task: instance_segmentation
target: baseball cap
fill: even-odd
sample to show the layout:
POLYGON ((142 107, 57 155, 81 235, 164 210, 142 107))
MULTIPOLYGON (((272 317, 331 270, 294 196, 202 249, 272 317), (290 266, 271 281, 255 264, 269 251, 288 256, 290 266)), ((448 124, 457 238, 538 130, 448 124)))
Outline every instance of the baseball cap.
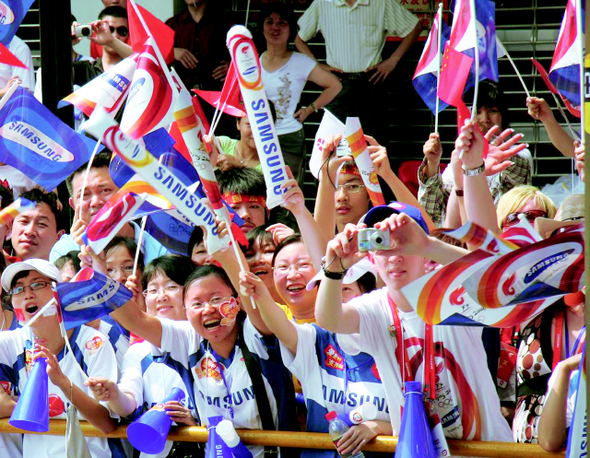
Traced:
POLYGON ((429 234, 429 230, 420 210, 418 208, 408 204, 404 204, 393 200, 389 205, 384 205, 376 206, 371 209, 360 219, 359 223, 363 223, 367 225, 367 227, 372 227, 377 223, 382 221, 393 214, 397 214, 404 213, 411 217, 427 234, 429 234))
POLYGON ((36 258, 32 258, 9 265, 3 272, 0 280, 3 288, 7 292, 9 292, 13 279, 19 272, 34 270, 45 276, 46 276, 58 282, 62 281, 61 275, 58 268, 53 264, 46 260, 36 258))
MULTIPOLYGON (((361 260, 349 268, 342 280, 343 284, 350 284, 356 282, 360 278, 367 273, 372 274, 377 279, 373 266, 367 259, 361 259, 361 260)), ((322 270, 320 270, 305 287, 309 291, 316 287, 319 282, 325 278, 322 270)))
POLYGON ((584 194, 572 194, 565 198, 557 211, 554 219, 541 217, 536 218, 535 223, 535 227, 539 233, 544 239, 549 237, 556 230, 561 228, 575 225, 579 223, 584 219, 585 204, 585 198, 584 194))

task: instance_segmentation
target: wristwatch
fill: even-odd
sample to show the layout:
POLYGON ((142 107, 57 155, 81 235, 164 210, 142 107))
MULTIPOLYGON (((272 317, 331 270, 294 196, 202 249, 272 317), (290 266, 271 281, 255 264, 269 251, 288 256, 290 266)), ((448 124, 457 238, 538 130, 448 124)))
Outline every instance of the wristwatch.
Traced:
MULTIPOLYGON (((326 257, 324 256, 321 260, 321 266, 324 276, 329 279, 336 280, 342 280, 345 275, 346 275, 347 271, 348 270, 344 270, 341 272, 332 272, 327 270, 326 261, 326 257)), ((335 258, 328 265, 328 266, 334 262, 335 258)))
POLYGON ((463 166, 463 174, 466 176, 470 177, 479 175, 485 172, 485 166, 483 163, 482 165, 474 169, 465 169, 463 166))

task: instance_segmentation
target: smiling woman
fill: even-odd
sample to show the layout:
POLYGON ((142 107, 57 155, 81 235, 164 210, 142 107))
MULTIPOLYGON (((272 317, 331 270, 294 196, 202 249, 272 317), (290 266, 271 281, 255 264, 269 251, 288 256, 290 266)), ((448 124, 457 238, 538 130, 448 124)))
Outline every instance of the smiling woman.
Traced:
MULTIPOLYGON (((49 307, 28 329, 0 333, 0 362, 4 366, 1 382, 8 383, 8 393, 12 396, 17 396, 23 391, 35 360, 39 358, 46 358, 49 390, 53 397, 49 414, 51 418, 66 419, 66 405, 73 404, 82 417, 106 434, 112 431, 115 426, 108 410, 92 398, 79 369, 80 363, 89 376, 107 374, 113 378, 117 376, 116 360, 112 347, 105 344, 108 338, 86 325, 66 331, 72 347, 80 349, 76 359, 64 354, 65 341, 61 334, 56 308, 49 307)), ((1 280, 3 289, 10 293, 12 304, 19 321, 27 322, 37 315, 42 307, 53 299, 52 282, 61 281, 59 269, 47 261, 33 258, 26 261, 12 264, 3 272, 1 280)), ((27 435, 22 440, 22 455, 44 457, 65 455, 65 444, 62 438, 45 435, 35 437, 27 435)), ((118 441, 109 444, 109 440, 101 438, 87 438, 87 443, 92 456, 112 456, 113 447, 121 449, 118 441)), ((0 411, 5 417, 10 415, 15 404, 11 397, 1 397, 0 402, 0 411)))

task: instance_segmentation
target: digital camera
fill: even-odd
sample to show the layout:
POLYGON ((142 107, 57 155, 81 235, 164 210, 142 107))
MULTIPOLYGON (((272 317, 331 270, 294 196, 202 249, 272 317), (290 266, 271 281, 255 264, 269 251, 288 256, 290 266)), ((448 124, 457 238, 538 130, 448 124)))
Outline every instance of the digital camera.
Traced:
POLYGON ((89 25, 83 25, 75 27, 75 37, 79 38, 80 37, 89 37, 92 33, 92 27, 89 25))
POLYGON ((358 234, 358 250, 362 252, 382 250, 386 250, 390 249, 390 243, 389 232, 371 228, 365 228, 363 229, 359 229, 358 234))

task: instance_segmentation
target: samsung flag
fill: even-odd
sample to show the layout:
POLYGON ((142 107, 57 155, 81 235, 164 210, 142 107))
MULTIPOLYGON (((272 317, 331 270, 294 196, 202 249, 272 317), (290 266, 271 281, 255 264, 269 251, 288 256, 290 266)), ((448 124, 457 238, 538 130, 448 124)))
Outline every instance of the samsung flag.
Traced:
POLYGON ((66 330, 71 329, 106 315, 123 305, 131 299, 132 293, 118 282, 102 274, 94 271, 87 267, 79 271, 70 283, 57 283, 57 292, 63 315, 66 330))
POLYGON ((89 160, 92 151, 95 145, 94 141, 77 133, 58 118, 39 102, 26 90, 19 87, 0 111, 0 161, 12 166, 22 172, 31 179, 48 190, 53 190, 72 173, 89 160))

